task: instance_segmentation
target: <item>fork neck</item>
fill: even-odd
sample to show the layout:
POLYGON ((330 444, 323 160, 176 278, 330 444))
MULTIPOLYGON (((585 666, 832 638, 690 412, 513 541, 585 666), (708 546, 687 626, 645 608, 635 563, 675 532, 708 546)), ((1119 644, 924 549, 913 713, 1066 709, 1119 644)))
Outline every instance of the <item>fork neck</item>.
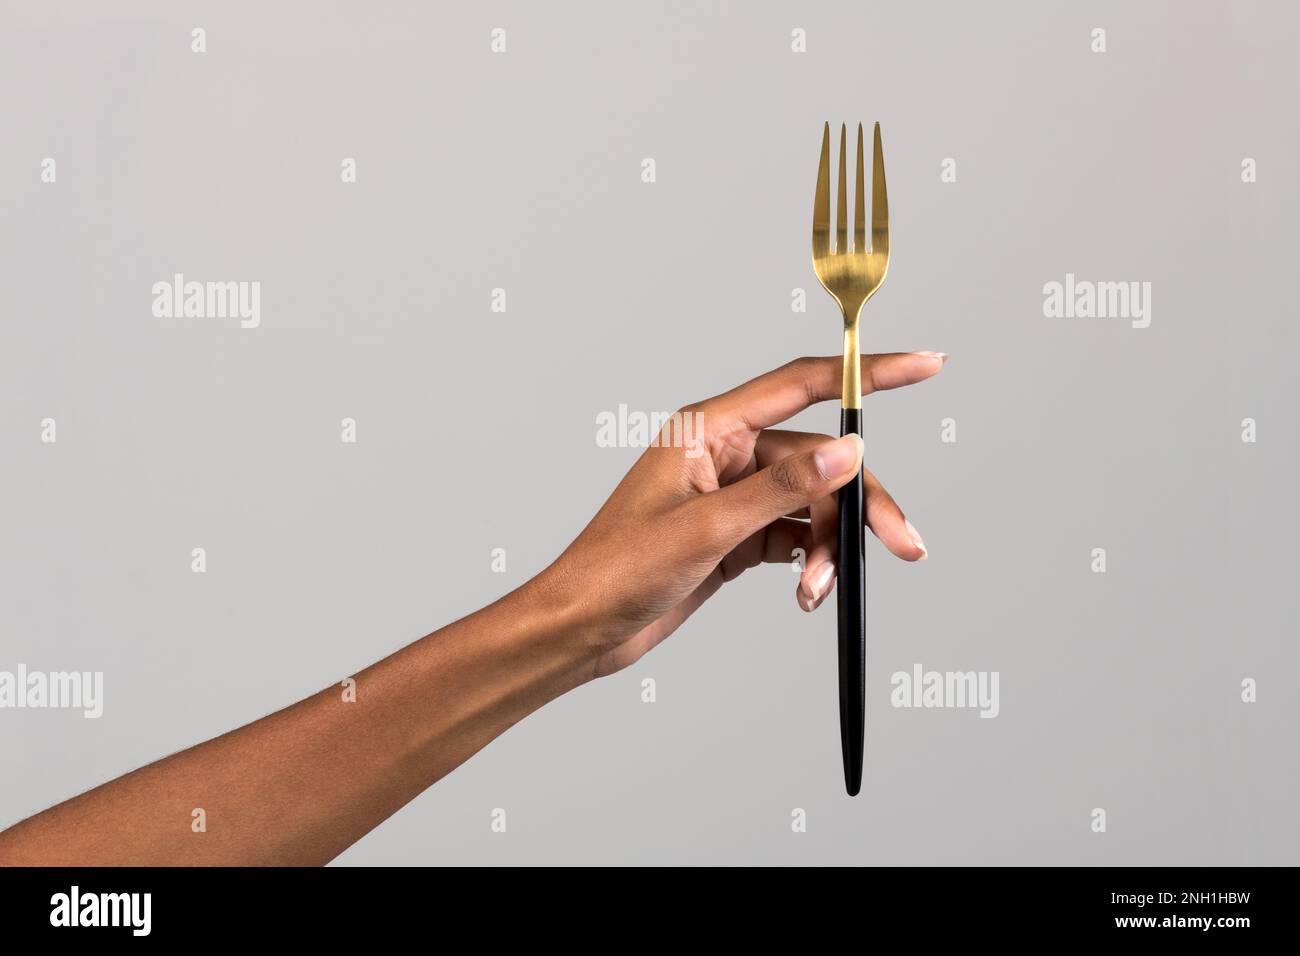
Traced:
POLYGON ((842 409, 860 409, 862 401, 860 352, 858 333, 858 321, 844 322, 843 351, 842 398, 842 409))

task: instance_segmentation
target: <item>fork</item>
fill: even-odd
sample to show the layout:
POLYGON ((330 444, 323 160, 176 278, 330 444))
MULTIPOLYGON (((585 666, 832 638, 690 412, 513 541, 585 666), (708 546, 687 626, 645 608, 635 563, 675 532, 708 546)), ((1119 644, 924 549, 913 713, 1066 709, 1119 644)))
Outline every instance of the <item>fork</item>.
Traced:
MULTIPOLYGON (((830 123, 824 125, 813 212, 812 258, 817 278, 839 305, 843 316, 843 354, 841 435, 862 434, 859 320, 862 308, 884 281, 889 261, 887 198, 879 122, 875 124, 873 148, 871 246, 867 247, 862 124, 858 124, 855 202, 852 250, 848 243, 846 171, 846 126, 841 125, 836 206, 835 249, 830 243, 830 123)), ((838 537, 837 582, 840 726, 846 790, 851 797, 857 795, 861 785, 865 729, 865 625, 864 486, 861 472, 838 492, 838 537)))

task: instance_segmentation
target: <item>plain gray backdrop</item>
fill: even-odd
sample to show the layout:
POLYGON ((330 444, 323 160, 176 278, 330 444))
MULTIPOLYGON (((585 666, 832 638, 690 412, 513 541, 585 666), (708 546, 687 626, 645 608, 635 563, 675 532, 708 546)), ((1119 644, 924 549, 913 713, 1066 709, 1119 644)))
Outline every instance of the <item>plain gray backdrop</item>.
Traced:
MULTIPOLYGON (((802 614, 788 568, 749 571, 635 667, 570 694, 526 720, 345 853, 340 863, 1300 864, 1297 811, 1296 448, 1297 10, 1288 3, 174 4, 160 3, 4 3, 0 31, 3 310, 0 668, 104 671, 105 713, 0 709, 0 826, 318 690, 510 589, 546 565, 576 535, 639 452, 596 447, 596 414, 618 408, 671 411, 799 356, 837 351, 840 319, 809 266, 811 203, 822 122, 882 122, 891 206, 891 274, 863 318, 866 350, 941 349, 953 357, 934 381, 867 399, 867 460, 925 537, 931 560, 907 566, 868 540, 868 742, 863 794, 844 796, 838 742, 834 605, 802 614), (889 675, 913 667, 1000 672, 1000 714, 891 708, 889 675), (261 322, 155 319, 150 286, 178 271, 193 279, 261 281, 261 322), (1043 286, 1070 272, 1082 279, 1152 282, 1152 323, 1043 317, 1043 286), (192 548, 206 548, 208 572, 191 573, 192 548), (192 28, 207 30, 207 53, 191 53, 192 28), (57 420, 57 444, 40 441, 43 418, 57 420), (340 181, 343 158, 357 159, 357 183, 340 181), (344 417, 357 420, 358 442, 340 442, 344 417), (1258 703, 1241 702, 1243 679, 1258 681, 1258 703), (57 160, 57 182, 41 183, 42 159, 57 160), (491 549, 505 548, 507 573, 492 573, 491 549), (507 833, 490 831, 493 809, 507 810, 507 833), (490 311, 494 288, 507 290, 507 313, 490 311), (1106 548, 1107 573, 1092 572, 1093 548, 1106 548), (492 29, 506 30, 507 52, 490 51, 492 29), (793 289, 807 289, 807 312, 791 311, 793 289), (1091 52, 1093 28, 1106 29, 1106 53, 1091 52), (1258 441, 1242 442, 1242 419, 1257 421, 1258 441)), ((839 415, 833 402, 799 415, 793 427, 832 432, 839 415)))

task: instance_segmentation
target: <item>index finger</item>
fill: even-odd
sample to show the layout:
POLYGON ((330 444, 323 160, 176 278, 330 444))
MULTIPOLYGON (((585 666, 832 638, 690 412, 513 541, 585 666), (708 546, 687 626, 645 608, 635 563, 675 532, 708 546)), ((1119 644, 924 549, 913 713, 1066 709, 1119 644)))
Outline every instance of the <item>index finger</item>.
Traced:
MULTIPOLYGON (((813 404, 841 397, 843 356, 800 358, 704 402, 701 407, 706 416, 714 421, 736 421, 755 431, 779 424, 813 404)), ((864 396, 875 391, 895 388, 919 382, 936 374, 942 367, 947 356, 938 352, 909 352, 861 356, 862 391, 864 396)))

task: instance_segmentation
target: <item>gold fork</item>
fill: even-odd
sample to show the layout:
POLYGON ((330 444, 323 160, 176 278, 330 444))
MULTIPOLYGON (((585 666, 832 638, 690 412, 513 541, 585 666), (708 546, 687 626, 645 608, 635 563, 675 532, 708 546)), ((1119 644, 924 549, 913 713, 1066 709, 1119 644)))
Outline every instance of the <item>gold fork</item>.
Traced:
MULTIPOLYGON (((873 148, 871 246, 867 248, 862 125, 858 125, 853 249, 848 244, 846 169, 846 126, 841 125, 834 251, 830 245, 830 131, 828 122, 824 127, 814 204, 812 250, 814 269, 821 284, 839 304, 843 317, 843 357, 841 435, 862 434, 859 323, 862 308, 884 281, 889 261, 887 197, 879 123, 875 123, 873 148)), ((841 743, 847 793, 852 796, 860 791, 863 761, 865 721, 865 582, 863 481, 861 474, 838 492, 839 516, 837 585, 841 743)))

